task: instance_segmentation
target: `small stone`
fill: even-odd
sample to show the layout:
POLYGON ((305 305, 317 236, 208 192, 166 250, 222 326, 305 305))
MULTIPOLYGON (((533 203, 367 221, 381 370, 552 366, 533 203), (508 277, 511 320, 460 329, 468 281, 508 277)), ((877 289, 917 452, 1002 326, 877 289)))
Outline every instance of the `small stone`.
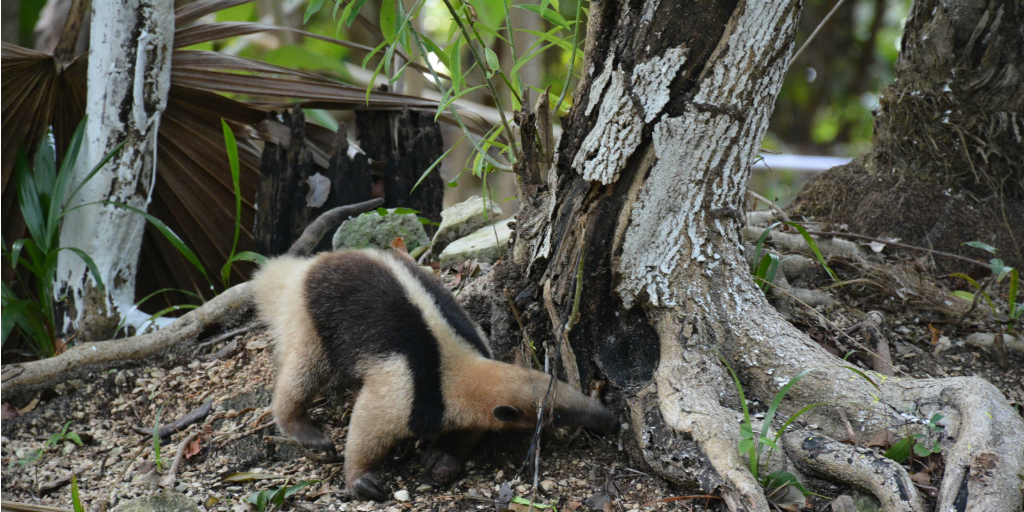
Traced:
POLYGON ((474 196, 462 202, 444 209, 441 213, 442 222, 437 231, 432 242, 432 247, 434 254, 440 254, 452 241, 465 236, 482 227, 492 223, 502 215, 502 209, 492 201, 487 201, 488 207, 485 214, 485 200, 479 196, 474 196))
POLYGON ((548 480, 544 480, 539 483, 542 492, 546 493, 550 493, 554 491, 557 487, 554 481, 548 480))
POLYGON ((432 487, 432 486, 426 484, 422 484, 417 487, 416 487, 415 491, 419 493, 422 492, 428 491, 433 488, 432 487))
POLYGON ((464 237, 450 243, 438 257, 442 266, 446 267, 454 265, 470 259, 476 259, 481 262, 492 263, 498 260, 508 244, 512 234, 509 224, 512 219, 508 219, 492 225, 483 227, 464 237))
POLYGON ((408 490, 399 490, 394 493, 394 498, 401 502, 407 502, 410 498, 410 494, 408 490))
POLYGON ((114 381, 116 385, 121 386, 125 385, 127 380, 124 373, 123 372, 119 372, 114 376, 114 381))
POLYGON ((345 221, 337 230, 332 240, 334 250, 346 248, 350 249, 372 247, 383 249, 389 249, 392 241, 396 238, 400 237, 404 239, 406 247, 410 250, 420 246, 429 246, 430 240, 416 214, 395 214, 392 208, 387 214, 382 216, 376 212, 369 212, 354 218, 345 221))

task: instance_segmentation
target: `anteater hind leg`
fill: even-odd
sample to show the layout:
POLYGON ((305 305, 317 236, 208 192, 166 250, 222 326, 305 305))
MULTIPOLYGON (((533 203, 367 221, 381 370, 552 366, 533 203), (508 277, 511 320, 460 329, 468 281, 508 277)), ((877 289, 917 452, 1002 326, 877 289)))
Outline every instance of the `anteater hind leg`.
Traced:
POLYGON ((378 471, 379 465, 398 441, 411 435, 408 427, 413 387, 407 365, 402 358, 393 358, 377 366, 373 374, 366 377, 353 408, 345 449, 345 467, 346 483, 351 493, 379 501, 386 500, 389 492, 378 471))
POLYGON ((423 472, 435 483, 449 483, 455 480, 461 471, 472 449, 476 446, 483 435, 482 431, 460 430, 445 433, 435 440, 425 452, 422 460, 423 472))
POLYGON ((329 381, 329 377, 321 374, 325 365, 319 364, 314 354, 301 354, 293 352, 283 354, 275 385, 272 407, 277 425, 281 432, 309 448, 316 450, 334 452, 335 448, 331 439, 313 425, 308 413, 312 402, 329 381))

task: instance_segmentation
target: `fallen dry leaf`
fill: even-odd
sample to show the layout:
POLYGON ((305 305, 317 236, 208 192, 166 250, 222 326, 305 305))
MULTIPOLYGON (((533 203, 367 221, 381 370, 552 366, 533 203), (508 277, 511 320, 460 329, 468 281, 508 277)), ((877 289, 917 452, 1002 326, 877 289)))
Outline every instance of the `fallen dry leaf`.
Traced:
POLYGON ((10 404, 6 402, 2 404, 2 414, 1 418, 4 420, 18 416, 18 410, 10 404))
POLYGON ((391 243, 390 245, 393 250, 398 253, 408 257, 409 255, 404 239, 401 237, 396 237, 391 243))
POLYGON ((923 472, 911 473, 910 477, 913 482, 919 485, 927 486, 931 486, 931 476, 928 474, 923 472))
POLYGON ((190 459, 201 451, 202 447, 198 435, 189 445, 185 447, 184 455, 186 459, 190 459))
POLYGON ((882 430, 876 432, 865 440, 865 446, 888 448, 895 444, 896 440, 895 434, 888 430, 882 430))

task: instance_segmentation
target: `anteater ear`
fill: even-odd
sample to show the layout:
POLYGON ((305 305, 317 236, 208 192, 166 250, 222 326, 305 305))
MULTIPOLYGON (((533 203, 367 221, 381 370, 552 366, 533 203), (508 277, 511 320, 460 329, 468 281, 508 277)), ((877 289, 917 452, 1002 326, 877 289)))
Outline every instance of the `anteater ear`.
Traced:
POLYGON ((512 406, 504 405, 500 405, 495 407, 492 411, 494 417, 501 422, 512 423, 519 421, 523 415, 522 411, 512 406))

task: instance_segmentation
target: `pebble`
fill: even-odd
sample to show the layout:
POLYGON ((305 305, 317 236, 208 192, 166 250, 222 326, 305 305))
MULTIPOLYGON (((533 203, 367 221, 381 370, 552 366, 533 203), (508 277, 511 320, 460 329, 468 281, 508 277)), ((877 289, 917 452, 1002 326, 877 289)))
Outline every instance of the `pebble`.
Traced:
POLYGON ((404 490, 395 491, 394 496, 395 499, 401 502, 407 502, 410 498, 410 494, 408 490, 404 490))
POLYGON ((548 480, 544 480, 539 483, 542 492, 547 493, 552 493, 557 487, 554 481, 548 480))

